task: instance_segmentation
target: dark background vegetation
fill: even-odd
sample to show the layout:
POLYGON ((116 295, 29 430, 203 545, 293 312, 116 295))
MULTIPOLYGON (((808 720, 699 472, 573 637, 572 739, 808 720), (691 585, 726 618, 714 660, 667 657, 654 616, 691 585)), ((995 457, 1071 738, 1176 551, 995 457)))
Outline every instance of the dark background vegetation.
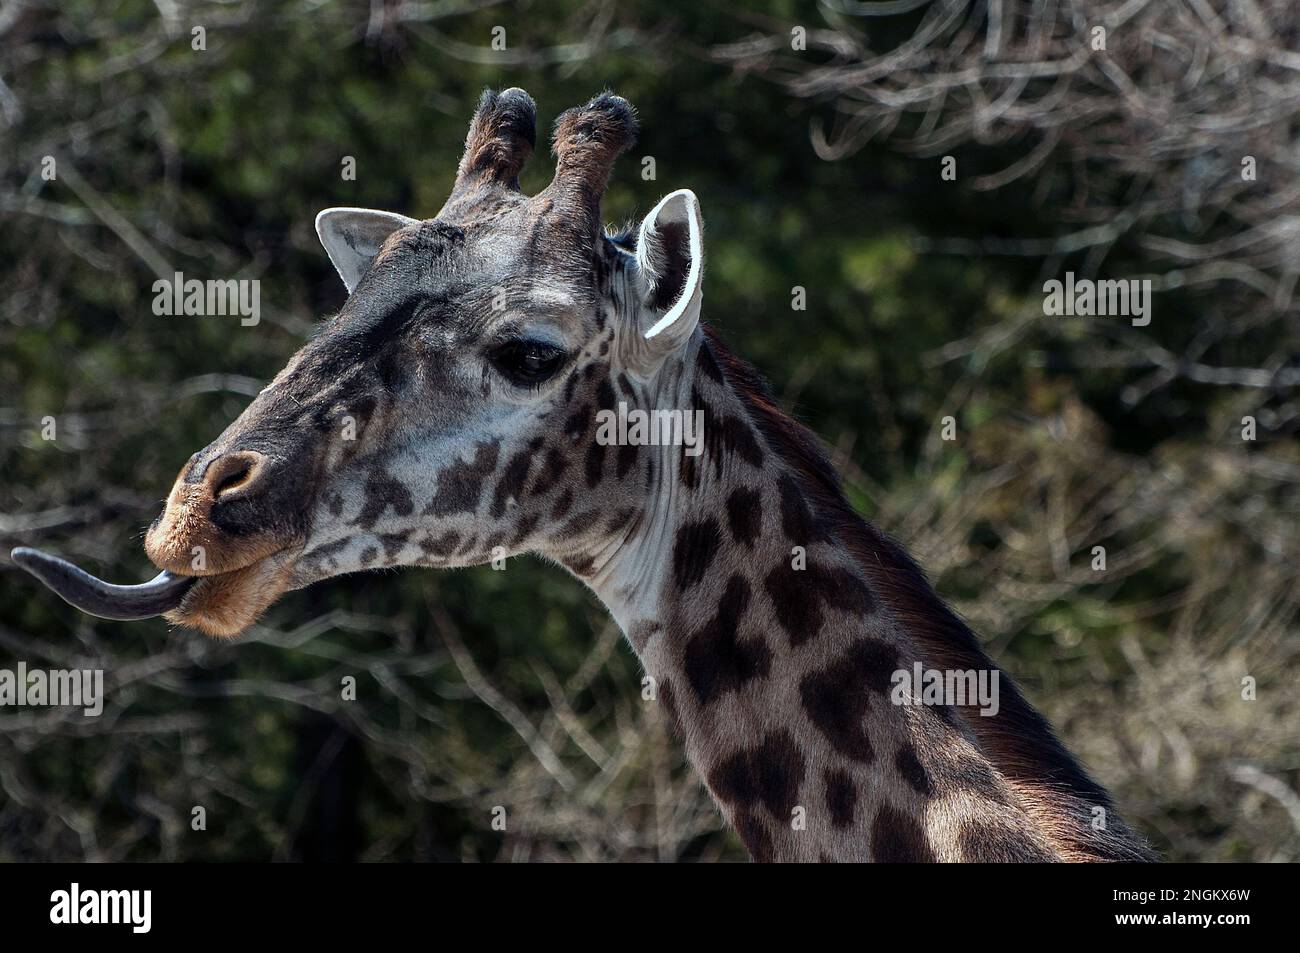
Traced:
MULTIPOLYGON (((902 539, 1143 832, 1172 860, 1300 859, 1297 604, 1300 600, 1295 303, 1296 14, 1285 4, 1159 4, 1112 24, 1110 58, 1083 59, 1059 101, 1049 81, 1026 79, 1016 109, 984 115, 1017 78, 985 76, 898 112, 879 84, 921 89, 941 70, 1067 55, 1122 4, 1061 2, 1047 27, 1012 15, 1043 4, 940 3, 886 17, 861 16, 871 4, 592 2, 18 2, 0 7, 0 543, 41 545, 121 582, 152 575, 139 542, 181 463, 223 429, 345 295, 311 228, 318 209, 351 204, 432 216, 449 190, 471 109, 483 87, 524 86, 538 101, 542 124, 607 87, 631 99, 642 116, 642 140, 616 170, 604 207, 611 224, 635 218, 672 188, 693 188, 706 217, 706 319, 769 377, 786 407, 827 439, 859 510, 902 539), (1151 326, 1133 330, 1123 318, 1044 318, 1041 283, 1068 270, 1105 277, 1154 276, 1159 290, 1151 326), (260 278, 263 322, 249 329, 230 317, 155 317, 151 284, 176 270, 197 278, 260 278), (1259 185, 1242 186, 1234 151, 1261 154, 1259 185), (858 68, 903 45, 911 59, 875 73, 858 68), (928 42, 946 57, 905 46, 953 9, 928 42), (1029 156, 1033 160, 1005 183, 985 179, 1029 156), (940 180, 941 155, 957 157, 958 181, 940 180), (806 53, 789 49, 794 25, 811 31, 806 53), (938 438, 943 416, 956 417, 958 440, 938 438), (340 179, 341 157, 356 157, 357 181, 340 179), (191 50, 192 26, 207 28, 207 51, 191 50), (791 310, 791 287, 807 289, 807 311, 791 310), (1090 569, 1095 545, 1107 547, 1107 571, 1090 569), (41 180, 44 156, 57 157, 57 180, 41 180), (506 27, 507 51, 489 48, 496 25, 506 27), (996 7, 1002 49, 985 42, 996 7), (1258 439, 1242 440, 1244 415, 1257 418, 1258 439), (57 440, 40 438, 45 416, 56 418, 57 440), (1245 676, 1258 681, 1257 700, 1241 699, 1245 676), (656 180, 641 178, 643 156, 655 157, 656 180), (1242 115, 1236 128, 1199 119, 1242 115)), ((594 598, 558 569, 522 558, 507 569, 354 575, 289 595, 237 644, 216 643, 157 621, 119 625, 78 614, 11 566, 0 556, 0 667, 104 667, 109 703, 98 720, 56 708, 0 710, 0 859, 675 860, 744 857, 639 689, 637 662, 594 598), (343 677, 357 678, 357 701, 340 699, 343 677), (508 831, 491 829, 493 807, 507 808, 508 831), (206 808, 207 830, 191 830, 193 807, 206 808)), ((529 192, 550 180, 542 149, 522 177, 529 192)))

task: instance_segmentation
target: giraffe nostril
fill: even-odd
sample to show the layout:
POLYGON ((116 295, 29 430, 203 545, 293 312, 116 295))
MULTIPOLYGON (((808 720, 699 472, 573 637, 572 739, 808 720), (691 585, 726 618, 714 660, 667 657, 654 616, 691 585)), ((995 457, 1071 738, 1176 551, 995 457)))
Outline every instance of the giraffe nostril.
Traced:
POLYGON ((246 484, 251 471, 251 467, 247 467, 240 471, 232 473, 223 478, 221 482, 214 488, 214 497, 219 498, 233 491, 246 484))
POLYGON ((209 466, 204 476, 204 482, 209 488, 215 502, 225 502, 247 495, 256 488, 265 469, 265 456, 255 451, 239 451, 223 455, 209 466))

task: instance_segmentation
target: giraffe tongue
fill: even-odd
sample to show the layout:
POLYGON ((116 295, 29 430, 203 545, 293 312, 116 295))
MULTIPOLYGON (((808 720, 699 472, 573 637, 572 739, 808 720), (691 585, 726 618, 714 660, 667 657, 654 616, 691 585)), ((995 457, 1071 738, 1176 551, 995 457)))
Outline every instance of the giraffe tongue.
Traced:
POLYGON ((11 556, 15 563, 28 571, 68 603, 88 614, 111 620, 128 621, 154 617, 177 607, 196 578, 177 575, 163 571, 150 581, 137 585, 114 585, 97 578, 64 559, 32 548, 19 547, 12 550, 11 556))

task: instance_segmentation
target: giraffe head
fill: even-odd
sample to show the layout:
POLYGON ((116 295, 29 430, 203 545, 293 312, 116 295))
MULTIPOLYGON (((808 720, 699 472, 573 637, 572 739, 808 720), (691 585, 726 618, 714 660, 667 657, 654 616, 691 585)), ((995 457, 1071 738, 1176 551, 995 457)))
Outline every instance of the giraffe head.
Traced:
POLYGON ((653 402, 672 376, 699 318, 703 229, 697 201, 689 190, 671 193, 624 239, 603 231, 600 204, 615 159, 634 143, 637 122, 627 101, 607 93, 561 115, 554 129, 555 176, 546 189, 531 197, 520 192, 518 173, 535 145, 535 105, 525 91, 485 92, 473 118, 451 196, 435 218, 421 221, 390 212, 335 207, 317 216, 317 232, 350 294, 347 301, 225 431, 184 465, 144 544, 151 561, 176 576, 200 576, 166 617, 220 637, 241 632, 286 590, 344 573, 385 566, 463 567, 530 551, 550 556, 580 574, 636 525, 654 462, 598 440, 597 414, 622 402, 653 402))

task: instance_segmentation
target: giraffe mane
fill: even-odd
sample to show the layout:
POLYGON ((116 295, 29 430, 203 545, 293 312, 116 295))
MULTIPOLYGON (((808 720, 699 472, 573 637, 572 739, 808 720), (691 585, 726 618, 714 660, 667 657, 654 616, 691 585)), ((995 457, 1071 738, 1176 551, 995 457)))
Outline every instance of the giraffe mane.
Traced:
MULTIPOLYGON (((713 328, 700 324, 705 336, 704 360, 713 359, 772 450, 798 475, 815 511, 860 566, 878 595, 915 641, 927 665, 941 670, 997 669, 962 618, 937 595, 923 571, 900 544, 859 515, 844 496, 839 475, 815 434, 782 411, 760 373, 726 346, 713 328)), ((1108 793, 1092 779, 1058 739, 1048 721, 1024 697, 1011 678, 999 669, 1000 709, 996 718, 978 717, 962 706, 953 706, 987 758, 1004 777, 1028 815, 1066 860, 1146 861, 1154 859, 1148 847, 1116 816, 1108 793), (1092 808, 1105 808, 1106 829, 1093 830, 1092 808)))

